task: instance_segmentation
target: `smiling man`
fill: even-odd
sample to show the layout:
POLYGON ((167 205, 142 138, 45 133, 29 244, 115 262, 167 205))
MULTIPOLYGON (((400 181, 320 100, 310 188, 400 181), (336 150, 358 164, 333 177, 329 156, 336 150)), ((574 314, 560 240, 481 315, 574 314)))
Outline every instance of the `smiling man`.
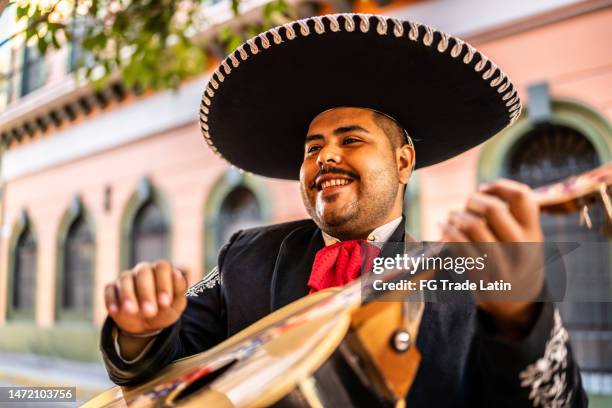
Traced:
MULTIPOLYGON (((311 219, 236 232, 218 256, 218 266, 188 291, 184 277, 168 262, 140 263, 104 288, 109 315, 102 332, 102 351, 111 379, 118 384, 135 384, 149 378, 170 362, 210 348, 292 301, 331 286, 341 286, 359 277, 362 263, 351 260, 377 256, 379 248, 361 241, 380 243, 384 255, 389 243, 411 239, 405 234, 403 197, 413 169, 442 161, 487 139, 517 118, 521 105, 510 81, 494 64, 461 41, 413 23, 373 16, 345 14, 298 21, 252 38, 224 61, 205 89, 200 113, 204 138, 211 148, 236 166, 269 177, 299 179, 303 201, 311 219), (370 62, 348 68, 343 62, 358 59, 370 62), (301 79, 287 87, 287 75, 301 79)), ((586 406, 586 399, 564 327, 552 303, 523 302, 425 303, 417 344, 423 358, 406 402, 408 406, 465 407, 539 407, 586 406)), ((442 231, 443 241, 478 242, 542 242, 538 210, 528 187, 509 180, 500 180, 471 195, 461 210, 451 214, 442 231)), ((510 276, 526 267, 515 259, 507 259, 510 276)), ((354 398, 349 405, 371 406, 371 400, 354 398)), ((541 282, 533 286, 534 296, 542 290, 541 282)))
POLYGON ((408 182, 414 163, 414 149, 407 142, 401 129, 390 118, 372 110, 346 107, 328 110, 316 116, 310 124, 304 147, 304 157, 300 173, 300 184, 303 201, 310 216, 323 231, 341 240, 366 239, 373 230, 402 216, 404 187, 408 182))

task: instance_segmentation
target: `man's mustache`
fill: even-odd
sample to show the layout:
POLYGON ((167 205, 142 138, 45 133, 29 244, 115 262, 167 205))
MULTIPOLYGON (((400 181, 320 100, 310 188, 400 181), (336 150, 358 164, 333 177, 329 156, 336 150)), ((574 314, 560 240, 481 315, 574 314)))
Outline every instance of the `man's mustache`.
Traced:
POLYGON ((326 166, 321 168, 317 174, 313 177, 312 182, 308 185, 311 189, 316 187, 316 179, 320 176, 331 173, 335 174, 339 174, 348 176, 356 180, 360 180, 359 176, 354 172, 349 170, 327 166, 326 166))

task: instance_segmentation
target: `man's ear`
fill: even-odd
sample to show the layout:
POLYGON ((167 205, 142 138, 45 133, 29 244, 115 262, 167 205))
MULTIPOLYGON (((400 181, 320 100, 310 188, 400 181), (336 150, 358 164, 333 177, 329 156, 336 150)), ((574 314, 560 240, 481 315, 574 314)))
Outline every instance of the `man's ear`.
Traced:
POLYGON ((407 184, 414 168, 415 158, 415 151, 413 147, 409 144, 405 144, 396 151, 399 179, 402 184, 407 184))

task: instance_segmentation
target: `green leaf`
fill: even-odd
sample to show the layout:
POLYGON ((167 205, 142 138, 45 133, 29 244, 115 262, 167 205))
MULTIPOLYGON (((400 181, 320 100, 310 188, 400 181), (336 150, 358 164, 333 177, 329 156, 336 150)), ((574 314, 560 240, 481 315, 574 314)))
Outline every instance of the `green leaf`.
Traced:
POLYGON ((37 47, 40 54, 40 55, 44 55, 46 52, 47 48, 49 44, 43 37, 39 37, 37 43, 37 47))
POLYGON ((21 20, 23 18, 28 16, 30 8, 30 4, 29 3, 23 6, 18 6, 16 10, 16 13, 17 21, 21 20))
POLYGON ((235 16, 238 16, 239 14, 239 8, 240 0, 232 0, 231 3, 231 7, 233 12, 235 16))
POLYGON ((57 38, 56 33, 54 30, 52 33, 51 31, 51 40, 53 45, 56 49, 60 49, 61 48, 61 44, 59 42, 57 38))
MULTIPOLYGON (((197 25, 201 8, 210 6, 209 0, 119 0, 123 9, 115 13, 109 13, 107 1, 91 0, 91 5, 85 18, 84 32, 80 30, 77 38, 86 54, 85 75, 92 82, 94 72, 102 71, 104 76, 93 84, 100 87, 114 74, 119 74, 126 84, 143 88, 178 88, 182 82, 196 75, 200 75, 206 70, 206 45, 201 42, 201 36, 186 35, 188 28, 197 25), (130 50, 130 55, 121 58, 122 50, 130 50), (186 6, 189 11, 178 18, 178 11, 184 12, 186 6), (175 36, 179 41, 167 41, 175 36)), ((58 32, 62 31, 69 42, 75 39, 75 25, 48 21, 48 6, 43 9, 36 1, 23 6, 17 6, 17 19, 26 19, 29 27, 25 32, 27 39, 36 38, 37 48, 41 54, 48 52, 49 45, 55 48, 62 46, 58 32), (46 27, 47 31, 44 38, 39 38, 38 32, 43 32, 46 27)), ((273 0, 265 6, 259 19, 260 23, 246 27, 250 35, 255 35, 264 29, 285 19, 293 12, 285 0, 273 0)), ((219 27, 216 38, 232 53, 244 40, 245 27, 240 23, 219 27)), ((240 0, 231 0, 231 6, 235 17, 240 18, 240 0)))
POLYGON ((62 29, 66 27, 66 25, 62 23, 56 23, 50 22, 46 24, 48 25, 47 26, 50 31, 55 31, 59 29, 62 29))

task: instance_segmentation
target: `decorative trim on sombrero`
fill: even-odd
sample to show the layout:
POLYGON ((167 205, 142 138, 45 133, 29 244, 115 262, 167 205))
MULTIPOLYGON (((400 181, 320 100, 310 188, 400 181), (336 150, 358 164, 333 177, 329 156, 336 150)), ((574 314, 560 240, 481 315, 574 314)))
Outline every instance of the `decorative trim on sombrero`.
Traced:
MULTIPOLYGON (((204 91, 199 115, 202 133, 207 144, 216 155, 226 161, 211 140, 208 123, 209 110, 216 91, 230 74, 239 67, 241 62, 285 41, 290 41, 299 36, 320 35, 326 32, 326 21, 331 32, 345 31, 350 32, 357 30, 363 33, 374 31, 380 35, 392 35, 398 38, 406 36, 403 21, 395 18, 369 14, 341 13, 313 17, 295 21, 275 27, 248 40, 240 46, 222 62, 212 75, 204 91), (375 26, 371 25, 370 18, 377 19, 375 26), (309 22, 314 22, 314 31, 309 26, 309 22), (344 20, 342 25, 340 17, 344 20)), ((496 88, 502 101, 508 109, 508 126, 514 123, 520 115, 522 108, 518 93, 505 73, 481 52, 462 40, 423 24, 408 21, 409 28, 406 39, 416 42, 422 41, 425 46, 434 46, 442 54, 446 53, 451 57, 456 59, 466 50, 463 61, 466 66, 476 59, 478 61, 474 66, 475 71, 482 74, 482 79, 488 82, 492 88, 496 88), (436 33, 440 36, 438 43, 434 44, 436 33), (454 44, 451 48, 451 38, 454 44)))

